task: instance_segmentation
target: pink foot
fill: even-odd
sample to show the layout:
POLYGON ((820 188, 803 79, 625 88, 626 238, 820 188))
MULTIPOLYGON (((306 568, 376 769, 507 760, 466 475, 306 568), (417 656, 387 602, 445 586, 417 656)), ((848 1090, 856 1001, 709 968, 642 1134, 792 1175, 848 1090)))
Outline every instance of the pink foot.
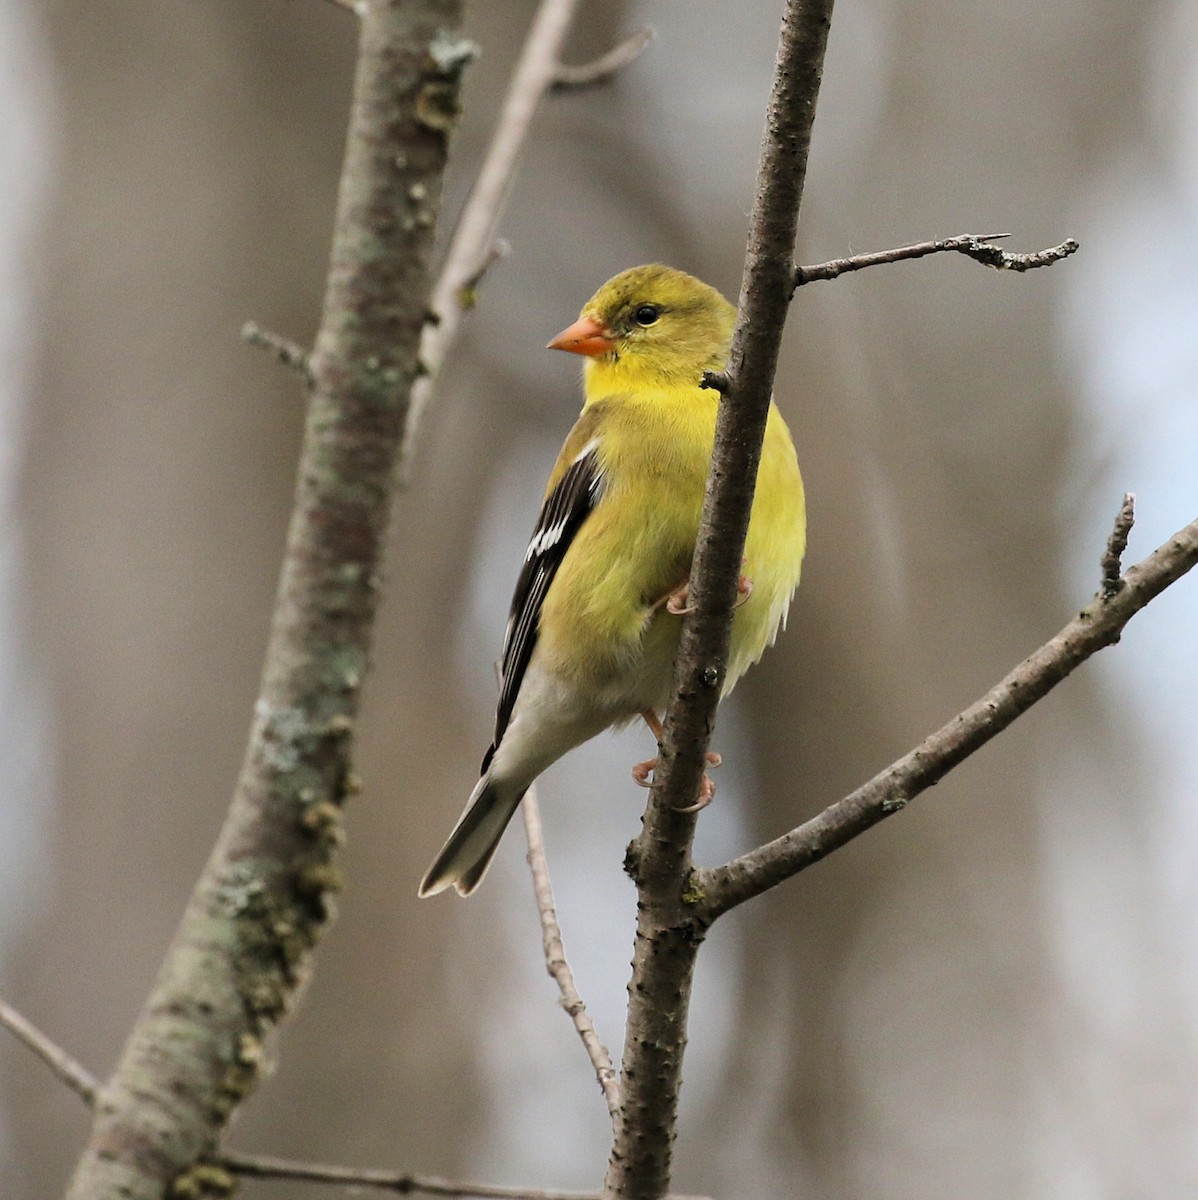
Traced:
MULTIPOLYGON (((682 616, 693 611, 693 606, 689 605, 688 582, 680 585, 661 600, 654 607, 664 604, 666 611, 673 615, 682 616)), ((753 590, 753 581, 742 573, 738 578, 737 590, 738 596, 733 608, 738 608, 748 600, 753 590)))
MULTIPOLYGON (((654 781, 652 777, 658 765, 658 759, 654 758, 634 764, 631 772, 634 782, 641 787, 652 788, 654 781)), ((701 787, 699 800, 695 805, 677 810, 684 812, 699 811, 710 803, 715 793, 715 782, 705 773, 701 787)), ((721 765, 722 757, 718 752, 710 751, 704 756, 708 766, 714 769, 721 765)))

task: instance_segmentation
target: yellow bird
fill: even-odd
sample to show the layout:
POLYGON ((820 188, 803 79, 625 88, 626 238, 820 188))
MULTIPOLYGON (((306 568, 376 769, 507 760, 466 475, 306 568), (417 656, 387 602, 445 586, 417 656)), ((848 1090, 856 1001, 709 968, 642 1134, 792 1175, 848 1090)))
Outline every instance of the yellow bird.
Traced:
MULTIPOLYGON (((494 737, 465 811, 420 884, 419 895, 430 896, 452 886, 466 896, 480 884, 505 829, 530 784, 561 755, 604 730, 641 716, 660 740, 660 713, 669 701, 687 586, 714 437, 718 392, 700 387, 703 372, 726 367, 736 311, 718 291, 682 271, 655 264, 629 269, 605 283, 583 308, 579 319, 548 344, 585 357, 583 408, 556 461, 515 590, 500 662, 501 686, 494 737)), ((724 695, 774 640, 797 586, 805 544, 805 497, 792 441, 781 415, 771 403, 740 581, 724 695)), ((638 782, 647 783, 653 760, 633 768, 638 782)))

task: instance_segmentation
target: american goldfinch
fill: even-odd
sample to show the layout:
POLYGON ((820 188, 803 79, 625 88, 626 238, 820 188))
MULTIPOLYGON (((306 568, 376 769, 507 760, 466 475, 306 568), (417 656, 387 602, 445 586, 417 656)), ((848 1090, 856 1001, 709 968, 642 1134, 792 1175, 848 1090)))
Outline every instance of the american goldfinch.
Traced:
MULTIPOLYGON (((465 811, 419 885, 423 897, 450 887, 468 896, 482 880, 504 831, 530 784, 560 756, 605 729, 641 716, 660 738, 659 714, 671 698, 672 675, 715 430, 718 392, 700 387, 703 372, 726 366, 736 312, 719 292, 690 275, 659 264, 630 269, 606 282, 584 307, 579 318, 548 344, 585 357, 583 408, 556 461, 515 590, 501 656, 500 690, 494 738, 465 811)), ((771 403, 745 552, 724 689, 725 695, 775 638, 797 585, 805 546, 805 497, 792 441, 782 417, 771 403)), ((633 771, 645 783, 651 761, 633 771)))

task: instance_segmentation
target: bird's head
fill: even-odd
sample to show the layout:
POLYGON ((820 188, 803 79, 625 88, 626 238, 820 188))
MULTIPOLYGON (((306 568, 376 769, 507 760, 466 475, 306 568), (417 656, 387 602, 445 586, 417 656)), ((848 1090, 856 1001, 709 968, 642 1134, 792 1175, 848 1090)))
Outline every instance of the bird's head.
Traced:
POLYGON ((656 263, 626 270, 605 283, 583 307, 579 319, 549 342, 549 347, 587 356, 588 393, 598 386, 603 390, 657 384, 698 384, 704 371, 725 368, 737 311, 718 291, 689 274, 656 263))

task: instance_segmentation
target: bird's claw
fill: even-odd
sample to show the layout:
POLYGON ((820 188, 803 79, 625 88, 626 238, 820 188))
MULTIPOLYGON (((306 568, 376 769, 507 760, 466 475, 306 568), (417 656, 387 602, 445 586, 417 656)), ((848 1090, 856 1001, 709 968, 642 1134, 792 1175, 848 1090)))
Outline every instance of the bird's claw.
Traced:
POLYGON ((654 758, 635 764, 632 768, 631 774, 634 781, 638 786, 650 789, 653 785, 652 774, 657 765, 658 759, 654 758))
MULTIPOLYGON (((688 589, 689 581, 668 593, 659 604, 664 603, 665 610, 673 615, 682 616, 694 611, 694 606, 689 603, 688 589)), ((737 599, 734 604, 734 609, 742 606, 750 597, 753 591, 753 581, 743 574, 738 576, 737 591, 737 599)))
POLYGON ((665 601, 666 611, 673 615, 682 616, 692 612, 694 608, 688 602, 688 584, 683 584, 668 595, 665 601))
MULTIPOLYGON (((698 799, 692 805, 676 808, 675 811, 683 814, 698 813, 707 807, 712 801, 715 795, 716 787, 714 780, 705 772, 702 778, 698 799)), ((718 766, 719 755, 713 755, 717 761, 711 765, 718 766)), ((709 763, 712 756, 708 755, 709 763)))
MULTIPOLYGON (((681 813, 698 812, 709 805, 714 797, 716 789, 715 783, 705 771, 703 776, 698 800, 692 805, 675 809, 681 813)), ((634 781, 640 787, 651 788, 654 784, 653 774, 658 766, 658 758, 653 758, 633 765, 631 773, 634 781)), ((722 757, 718 752, 708 751, 705 755, 705 760, 708 766, 713 769, 721 765, 722 757)))

